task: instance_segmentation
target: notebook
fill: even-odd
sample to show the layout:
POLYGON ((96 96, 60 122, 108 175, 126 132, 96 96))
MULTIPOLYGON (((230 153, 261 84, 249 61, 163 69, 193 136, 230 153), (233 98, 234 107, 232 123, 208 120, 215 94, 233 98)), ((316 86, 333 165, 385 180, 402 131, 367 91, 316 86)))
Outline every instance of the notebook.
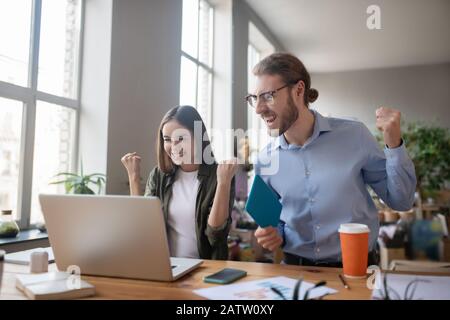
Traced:
POLYGON ((51 273, 33 274, 22 274, 16 276, 16 287, 24 293, 29 298, 35 300, 76 299, 91 296, 95 294, 95 287, 84 280, 80 280, 79 287, 71 287, 73 284, 69 278, 72 274, 65 272, 49 272, 51 273))
POLYGON ((54 261, 54 257, 53 252, 51 247, 47 247, 45 248, 36 248, 28 250, 11 253, 5 255, 5 262, 16 264, 24 265, 28 265, 30 264, 31 254, 34 252, 39 252, 46 251, 48 254, 49 263, 55 262, 54 261))
POLYGON ((450 276, 415 274, 409 274, 385 273, 377 272, 375 278, 375 286, 372 292, 372 299, 381 300, 386 298, 386 291, 388 291, 389 299, 394 300, 450 300, 450 276), (385 281, 388 290, 385 290, 385 281))
POLYGON ((279 222, 282 206, 277 195, 263 180, 259 175, 255 175, 254 181, 246 205, 245 209, 252 217, 258 225, 264 228, 270 226, 277 227, 279 222))

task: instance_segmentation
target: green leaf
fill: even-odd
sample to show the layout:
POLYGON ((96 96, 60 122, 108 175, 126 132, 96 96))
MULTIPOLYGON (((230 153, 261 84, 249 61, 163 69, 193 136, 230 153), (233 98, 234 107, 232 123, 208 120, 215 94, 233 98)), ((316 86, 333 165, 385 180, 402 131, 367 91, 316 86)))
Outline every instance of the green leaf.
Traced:
POLYGON ((65 190, 67 194, 71 192, 70 191, 76 186, 74 184, 67 182, 65 184, 65 190))
POLYGON ((58 176, 65 175, 79 177, 79 175, 73 173, 61 172, 63 173, 59 173, 55 175, 55 177, 58 176))
POLYGON ((67 183, 67 180, 61 180, 63 181, 58 181, 48 183, 51 184, 49 185, 56 184, 67 183))
POLYGON ((98 194, 102 193, 101 192, 101 190, 102 184, 100 178, 98 178, 96 183, 98 187, 98 194))
POLYGON ((81 185, 77 187, 74 192, 76 194, 95 194, 91 189, 86 186, 81 186, 81 185))
POLYGON ((106 177, 106 175, 101 173, 95 173, 85 176, 91 178, 97 176, 106 177))

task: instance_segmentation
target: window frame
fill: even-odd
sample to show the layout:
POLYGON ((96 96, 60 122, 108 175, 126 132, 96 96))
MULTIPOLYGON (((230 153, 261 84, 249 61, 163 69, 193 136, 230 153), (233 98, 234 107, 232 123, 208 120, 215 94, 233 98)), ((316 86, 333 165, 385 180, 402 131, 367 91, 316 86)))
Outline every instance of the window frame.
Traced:
POLYGON ((39 56, 41 27, 42 5, 42 0, 33 0, 31 8, 31 21, 29 37, 30 44, 28 56, 29 56, 28 69, 28 79, 26 87, 2 81, 0 81, 0 97, 16 101, 22 102, 22 124, 20 142, 20 155, 17 199, 16 220, 21 230, 33 229, 36 225, 30 224, 31 212, 32 188, 36 116, 36 106, 38 101, 46 102, 74 110, 76 114, 75 119, 75 133, 72 160, 72 171, 76 171, 78 164, 79 122, 81 105, 80 101, 82 72, 82 59, 84 31, 85 7, 85 0, 80 0, 80 24, 79 47, 78 57, 76 99, 59 96, 37 90, 38 80, 39 56))
MULTIPOLYGON (((200 67, 204 69, 208 72, 211 77, 211 82, 209 90, 210 96, 209 115, 208 119, 202 119, 208 124, 212 127, 213 113, 213 105, 214 83, 215 72, 214 67, 214 50, 215 28, 215 9, 213 5, 207 0, 198 0, 198 5, 197 12, 199 13, 197 16, 197 23, 198 27, 197 34, 198 43, 197 48, 196 58, 184 51, 182 47, 181 48, 180 62, 183 57, 194 63, 196 65, 197 71, 196 81, 195 88, 195 108, 198 109, 198 91, 199 85, 198 81, 199 77, 199 69, 200 67), (212 29, 211 34, 211 53, 211 66, 208 65, 201 61, 199 56, 200 42, 200 23, 201 19, 200 15, 201 9, 201 3, 202 1, 206 3, 212 10, 210 25, 212 29)), ((181 82, 180 84, 180 94, 181 92, 181 82)), ((181 74, 181 68, 180 70, 180 76, 181 74)))
MULTIPOLYGON (((263 148, 261 148, 261 143, 259 134, 259 130, 261 129, 260 117, 258 117, 248 104, 246 104, 247 110, 247 129, 254 130, 257 132, 256 137, 256 141, 250 141, 250 146, 256 153, 263 148)), ((252 66, 250 62, 255 62, 250 60, 250 55, 255 55, 258 61, 261 59, 262 53, 251 41, 249 41, 247 50, 248 54, 247 69, 248 77, 247 86, 247 90, 249 93, 252 88, 250 87, 252 74, 252 66)))

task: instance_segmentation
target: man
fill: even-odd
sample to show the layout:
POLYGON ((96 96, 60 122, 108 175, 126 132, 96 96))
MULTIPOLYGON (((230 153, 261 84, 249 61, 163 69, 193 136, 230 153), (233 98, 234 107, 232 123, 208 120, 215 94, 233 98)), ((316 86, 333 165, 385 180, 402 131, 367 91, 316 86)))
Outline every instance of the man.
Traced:
POLYGON ((416 182, 414 165, 408 156, 401 136, 399 111, 383 107, 376 110, 376 125, 383 133, 385 147, 383 152, 365 125, 357 121, 323 117, 319 112, 309 109, 309 104, 317 99, 318 91, 311 88, 310 76, 302 62, 294 56, 286 53, 276 53, 260 61, 253 70, 258 82, 254 95, 247 95, 247 101, 265 121, 269 134, 278 137, 260 153, 254 169, 280 197, 283 207, 278 228, 269 227, 256 229, 255 235, 262 246, 273 251, 281 246, 284 252, 284 262, 288 264, 341 267, 341 254, 338 230, 341 223, 364 223, 370 228, 369 247, 369 264, 377 264, 375 249, 379 226, 376 208, 367 189, 368 184, 390 208, 397 210, 409 210, 413 205, 416 182), (265 174, 264 166, 276 158, 279 163, 279 170, 273 174, 265 174))

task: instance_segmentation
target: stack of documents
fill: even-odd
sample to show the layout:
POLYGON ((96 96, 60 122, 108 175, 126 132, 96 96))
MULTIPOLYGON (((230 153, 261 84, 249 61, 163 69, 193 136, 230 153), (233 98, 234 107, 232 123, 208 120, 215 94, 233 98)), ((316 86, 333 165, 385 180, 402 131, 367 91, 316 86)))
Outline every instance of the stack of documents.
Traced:
MULTIPOLYGON (((282 298, 271 289, 272 287, 277 289, 287 299, 292 299, 294 288, 297 282, 296 279, 280 276, 281 277, 276 277, 227 285, 223 285, 214 287, 195 290, 193 292, 208 299, 217 300, 281 300, 282 298)), ((337 291, 328 287, 323 286, 310 290, 309 299, 313 299, 327 295, 336 293, 337 291)), ((303 281, 300 287, 299 294, 299 299, 303 299, 306 291, 315 284, 303 281)))
POLYGON ((95 290, 94 286, 80 279, 75 281, 70 277, 75 277, 77 276, 66 272, 49 272, 51 273, 31 274, 22 274, 16 276, 16 287, 24 293, 29 298, 34 300, 49 299, 74 299, 95 295, 95 290))
MULTIPOLYGON (((399 274, 388 273, 387 275, 386 282, 389 299, 394 300, 450 300, 450 276, 433 276, 421 275, 399 274), (409 289, 407 290, 408 285, 409 285, 409 289)), ((372 298, 377 300, 384 299, 386 295, 383 280, 385 273, 377 273, 375 281, 375 287, 373 291, 372 298)))

